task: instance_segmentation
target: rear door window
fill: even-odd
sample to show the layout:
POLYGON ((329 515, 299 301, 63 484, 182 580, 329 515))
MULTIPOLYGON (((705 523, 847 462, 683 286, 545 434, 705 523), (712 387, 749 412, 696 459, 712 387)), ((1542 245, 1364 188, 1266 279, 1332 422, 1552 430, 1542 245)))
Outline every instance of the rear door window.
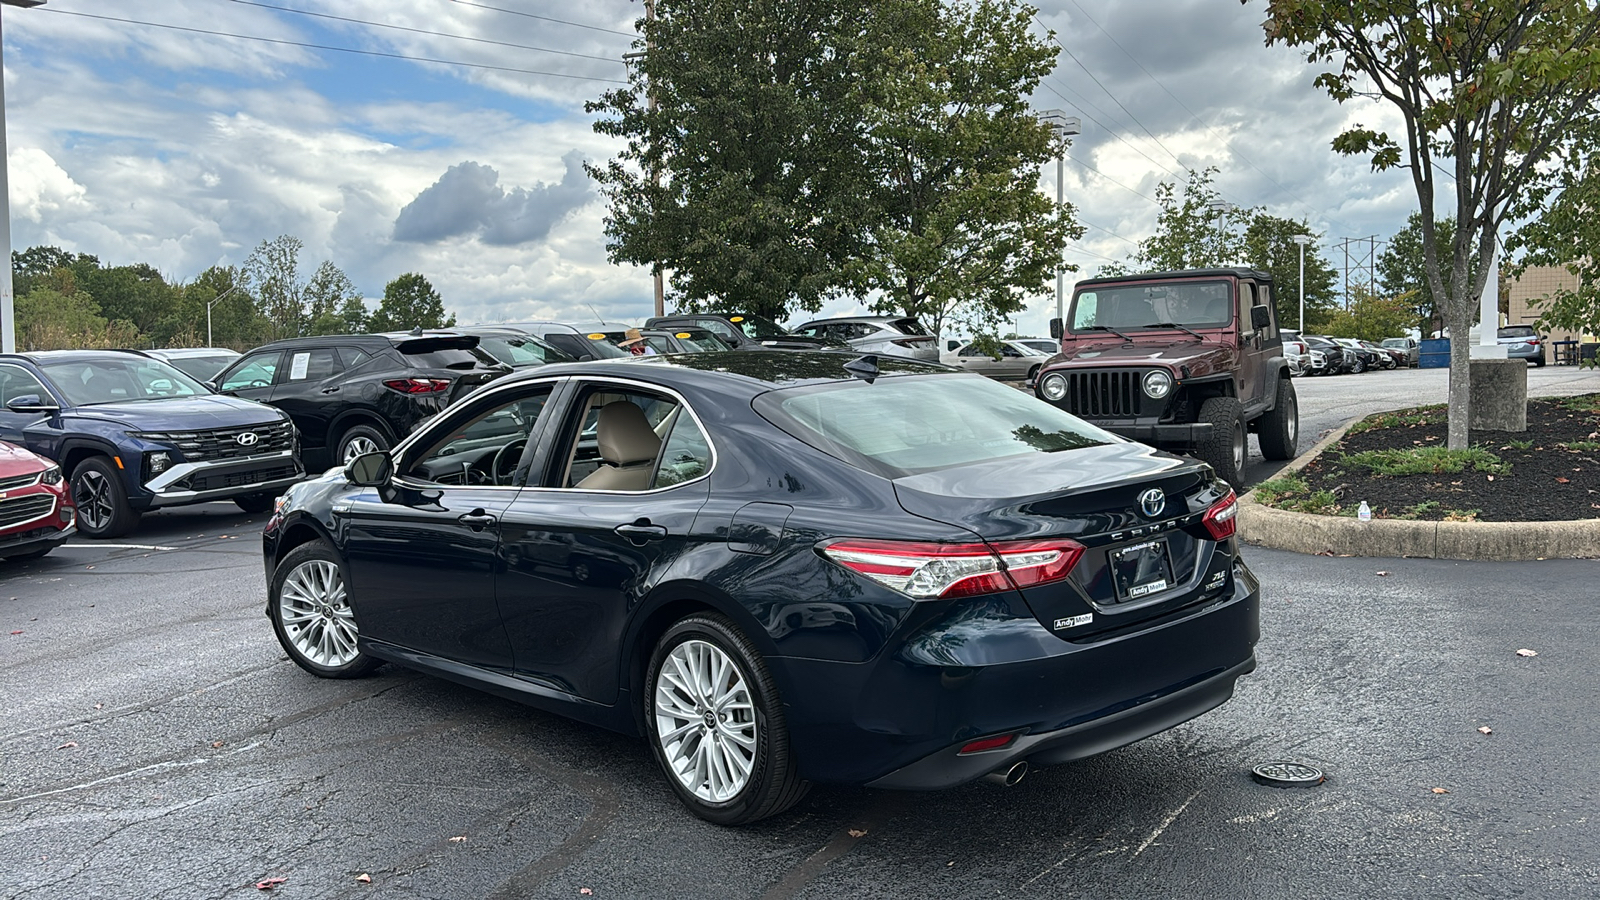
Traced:
POLYGON ((314 348, 312 349, 291 351, 285 383, 312 382, 320 382, 337 374, 344 369, 336 348, 314 348))

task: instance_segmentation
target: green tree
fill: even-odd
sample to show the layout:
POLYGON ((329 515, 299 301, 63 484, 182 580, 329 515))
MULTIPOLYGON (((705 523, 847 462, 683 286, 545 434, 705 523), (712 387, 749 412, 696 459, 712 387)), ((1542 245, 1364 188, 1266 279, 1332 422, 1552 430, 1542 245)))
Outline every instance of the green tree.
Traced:
MULTIPOLYGON (((1275 303, 1278 320, 1285 327, 1300 328, 1300 280, 1301 248, 1294 240, 1295 236, 1315 235, 1307 221, 1287 219, 1259 212, 1250 220, 1244 235, 1244 259, 1249 266, 1272 273, 1276 292, 1275 303)), ((1323 257, 1319 243, 1313 242, 1304 247, 1305 291, 1305 324, 1308 329, 1322 328, 1331 317, 1336 306, 1335 288, 1337 273, 1329 261, 1323 257)))
POLYGON ((364 329, 366 314, 365 306, 358 290, 345 273, 330 261, 324 261, 312 276, 305 290, 309 334, 335 334, 358 333, 364 329))
POLYGON ((455 315, 447 315, 441 298, 426 277, 418 273, 406 273, 394 279, 386 285, 380 306, 371 316, 368 326, 373 332, 404 331, 419 327, 426 329, 452 327, 455 323, 455 315))
POLYGON ((919 40, 887 51, 881 76, 866 86, 871 102, 865 107, 867 170, 872 174, 871 215, 863 222, 866 245, 851 271, 857 291, 877 294, 876 311, 919 317, 936 335, 952 317, 970 332, 993 333, 1024 305, 1026 295, 1043 293, 1062 264, 1060 256, 1068 240, 1083 235, 1069 204, 1058 206, 1038 190, 1041 166, 1061 149, 1025 100, 1054 66, 1056 48, 1031 32, 1032 9, 1007 0, 979 0, 968 4, 905 4, 905 23, 919 40))
POLYGON ((29 292, 16 298, 14 309, 18 348, 25 350, 83 349, 136 346, 141 338, 137 329, 129 322, 108 320, 93 297, 78 286, 75 273, 69 268, 59 268, 37 281, 29 292))
POLYGON ((1156 189, 1156 200, 1161 207, 1154 234, 1140 243, 1131 260, 1138 271, 1163 271, 1243 265, 1247 255, 1245 232, 1254 217, 1264 212, 1261 208, 1241 208, 1223 200, 1213 184, 1218 169, 1211 167, 1201 171, 1190 171, 1180 196, 1175 182, 1161 182, 1156 189))
MULTIPOLYGON (((1376 263, 1380 286, 1383 292, 1396 297, 1405 296, 1412 313, 1411 327, 1417 327, 1426 338, 1443 325, 1438 315, 1443 306, 1435 300, 1427 273, 1422 234, 1422 215, 1413 212, 1405 226, 1391 238, 1376 263)), ((1453 246, 1455 238, 1455 220, 1449 216, 1435 218, 1436 243, 1442 247, 1453 246)), ((1474 251, 1470 266, 1474 278, 1480 261, 1474 251)), ((1447 292, 1451 288, 1448 283, 1443 286, 1447 292)))
POLYGON ((1547 164, 1594 130, 1600 89, 1600 54, 1595 51, 1600 14, 1587 0, 1476 0, 1267 0, 1266 41, 1304 48, 1308 61, 1332 66, 1315 81, 1337 102, 1362 99, 1381 101, 1400 117, 1404 131, 1399 139, 1356 123, 1333 140, 1335 152, 1369 157, 1374 169, 1407 168, 1420 208, 1424 266, 1432 296, 1453 336, 1450 364, 1448 448, 1466 449, 1471 400, 1467 335, 1488 275, 1486 266, 1473 271, 1472 258, 1490 258, 1500 226, 1511 215, 1529 219, 1558 180, 1557 167, 1547 164), (1451 177, 1457 230, 1450 245, 1440 243, 1434 209, 1441 168, 1451 177))
POLYGON ((1353 299, 1348 310, 1334 310, 1328 318, 1327 332, 1334 337, 1353 338, 1376 342, 1401 334, 1414 323, 1412 308, 1406 297, 1392 297, 1375 293, 1369 289, 1352 287, 1353 299))
POLYGON ((241 269, 231 266, 211 266, 184 287, 180 310, 181 321, 169 325, 169 332, 179 345, 204 343, 207 338, 206 305, 211 304, 211 344, 241 351, 272 339, 274 334, 272 324, 261 311, 257 302, 250 292, 241 269))
POLYGON ((1574 332, 1582 336, 1600 336, 1600 152, 1585 148, 1571 155, 1559 174, 1559 190, 1543 215, 1524 224, 1508 242, 1508 249, 1526 251, 1512 270, 1519 275, 1531 265, 1562 266, 1575 277, 1576 289, 1560 289, 1534 302, 1541 312, 1538 324, 1542 329, 1574 332))
POLYGON ((586 166, 611 206, 605 229, 611 261, 671 269, 671 298, 678 308, 730 307, 781 319, 798 309, 814 311, 844 288, 847 263, 858 255, 857 226, 868 184, 862 163, 862 88, 878 64, 883 43, 894 31, 880 24, 908 0, 656 0, 654 21, 645 21, 638 49, 650 48, 630 71, 629 85, 587 105, 588 110, 606 115, 594 124, 596 132, 623 139, 627 146, 608 164, 586 166))
POLYGON ((260 312, 271 325, 272 337, 277 338, 301 335, 306 319, 306 283, 301 279, 299 256, 304 243, 292 235, 281 235, 276 238, 262 241, 247 258, 243 266, 243 279, 255 297, 260 312))

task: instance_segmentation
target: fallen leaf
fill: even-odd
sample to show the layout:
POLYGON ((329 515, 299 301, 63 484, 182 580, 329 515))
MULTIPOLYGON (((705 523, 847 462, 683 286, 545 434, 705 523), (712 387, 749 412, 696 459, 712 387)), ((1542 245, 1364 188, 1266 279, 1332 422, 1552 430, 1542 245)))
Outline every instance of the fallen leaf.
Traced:
POLYGON ((1570 479, 1565 477, 1557 477, 1555 480, 1559 483, 1565 484, 1570 483, 1570 479))
POLYGON ((370 884, 372 880, 371 876, 366 873, 362 873, 357 876, 355 880, 364 884, 370 884))
POLYGON ((272 891, 276 886, 286 882, 286 878, 280 877, 271 877, 258 882, 255 885, 256 889, 263 891, 272 891))
POLYGON ((74 741, 69 741, 55 748, 58 750, 76 748, 80 745, 74 741))
POLYGON ((20 635, 25 632, 22 630, 14 630, 9 633, 12 635, 20 635))
POLYGON ((1375 573, 1378 576, 1387 576, 1391 573, 1385 570, 1380 570, 1375 573))
POLYGON ((1516 651, 1516 655, 1523 657, 1533 657, 1538 655, 1537 651, 1530 649, 1523 648, 1516 651))
POLYGON ((95 566, 91 565, 89 565, 85 568, 91 570, 95 568, 95 566))
POLYGON ((862 837, 867 833, 866 830, 856 829, 849 829, 848 834, 853 838, 858 838, 862 837))
POLYGON ((1493 733, 1492 730, 1489 726, 1482 726, 1477 729, 1477 731, 1485 735, 1493 733))
POLYGON ((466 836, 455 836, 448 838, 448 841, 454 843, 459 843, 464 842, 467 840, 466 836))
POLYGON ((589 896, 593 893, 591 889, 587 887, 582 887, 579 891, 581 895, 589 896))
POLYGON ((1441 787, 1435 787, 1431 789, 1431 793, 1438 794, 1446 794, 1450 793, 1448 790, 1441 787))
POLYGON ((1495 480, 1495 476, 1493 475, 1487 475, 1487 480, 1491 482, 1495 480))
POLYGON ((224 746, 224 742, 219 740, 211 742, 211 747, 214 749, 220 748, 224 746))

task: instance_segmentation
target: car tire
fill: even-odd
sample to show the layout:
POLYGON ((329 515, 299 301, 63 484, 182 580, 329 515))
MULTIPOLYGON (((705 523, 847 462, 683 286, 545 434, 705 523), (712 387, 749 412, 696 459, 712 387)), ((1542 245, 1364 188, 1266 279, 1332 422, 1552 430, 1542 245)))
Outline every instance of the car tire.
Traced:
POLYGON ((269 583, 268 614, 277 638, 291 660, 306 671, 323 678, 344 679, 364 676, 380 666, 382 662, 360 650, 357 640, 359 633, 347 592, 342 563, 331 546, 319 539, 293 548, 278 564, 269 583))
POLYGON ((73 502, 77 510, 77 528, 89 538, 104 539, 123 536, 135 528, 140 518, 140 512, 132 508, 122 478, 122 472, 108 457, 94 456, 81 461, 73 470, 70 481, 73 502))
POLYGON ((1030 385, 1035 383, 1039 372, 1043 365, 1036 365, 1029 369, 1026 376, 1025 383, 1030 385))
POLYGON ((1365 361, 1358 358, 1352 366, 1351 371, 1352 374, 1363 374, 1366 370, 1365 361))
POLYGON ((1195 456, 1212 466, 1218 476, 1237 489, 1243 487, 1243 471, 1248 455, 1248 436, 1242 405, 1237 399, 1229 397, 1213 397, 1203 402, 1199 412, 1199 421, 1211 424, 1210 434, 1197 445, 1195 456))
POLYGON ((1546 364, 1546 358, 1542 355, 1534 359, 1536 369, 1537 368, 1543 368, 1546 364))
POLYGON ((273 508, 277 496, 271 492, 257 492, 238 496, 231 499, 244 512, 254 514, 265 512, 273 508))
POLYGON ((1258 422, 1258 440, 1262 454, 1268 460, 1287 460, 1296 457, 1299 432, 1297 396, 1291 380, 1280 377, 1274 408, 1262 415, 1258 422))
POLYGON ((720 825, 743 825, 780 813, 797 803, 810 787, 799 776, 788 738, 783 705, 774 681, 757 648, 728 618, 716 613, 696 613, 677 622, 658 641, 648 665, 642 701, 645 734, 658 763, 679 800, 698 817, 720 825), (710 671, 723 672, 707 698, 698 683, 712 684, 710 671), (729 709, 724 715, 715 712, 719 706, 729 709))
POLYGON ((359 424, 352 426, 343 432, 335 446, 334 463, 340 466, 346 465, 356 456, 372 452, 386 452, 392 446, 389 438, 381 430, 369 425, 359 424))

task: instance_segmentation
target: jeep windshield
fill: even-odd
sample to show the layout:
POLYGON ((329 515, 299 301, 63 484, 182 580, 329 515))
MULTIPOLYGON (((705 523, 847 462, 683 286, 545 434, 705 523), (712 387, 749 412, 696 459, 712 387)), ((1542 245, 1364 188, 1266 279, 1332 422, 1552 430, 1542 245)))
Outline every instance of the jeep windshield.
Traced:
POLYGON ((41 363, 40 367, 72 405, 81 406, 132 401, 170 399, 209 394, 209 390, 179 370, 163 362, 147 358, 131 356, 127 358, 113 358, 49 362, 41 363))
POLYGON ((1110 331, 1165 330, 1183 327, 1214 327, 1230 325, 1232 318, 1231 286, 1227 281, 1185 281, 1176 283, 1097 286, 1077 292, 1073 299, 1071 330, 1075 332, 1110 331))

